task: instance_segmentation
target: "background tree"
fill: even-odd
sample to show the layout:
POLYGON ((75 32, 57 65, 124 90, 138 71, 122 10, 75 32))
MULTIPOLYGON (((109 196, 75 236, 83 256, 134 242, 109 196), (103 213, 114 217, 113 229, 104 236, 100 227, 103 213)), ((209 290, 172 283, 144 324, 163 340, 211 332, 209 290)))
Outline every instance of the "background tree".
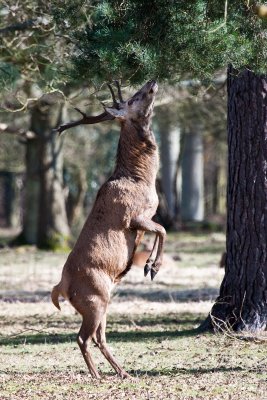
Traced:
POLYGON ((226 164, 226 100, 225 75, 223 74, 216 78, 211 86, 207 87, 203 86, 200 81, 192 80, 183 81, 172 86, 165 87, 163 100, 156 103, 155 124, 155 130, 159 135, 161 163, 161 168, 159 176, 160 204, 157 214, 164 226, 174 228, 180 226, 181 222, 199 220, 216 217, 215 221, 222 223, 224 219, 225 208, 226 164), (201 156, 202 160, 196 174, 193 162, 187 160, 188 153, 192 155, 195 153, 192 147, 194 143, 187 135, 197 132, 201 129, 201 140, 203 152, 201 156), (202 209, 200 218, 195 218, 196 210, 202 209), (190 205, 191 199, 196 206, 191 209, 190 205), (186 175, 191 177, 190 184, 186 175), (201 196, 193 195, 202 192, 201 196), (183 204, 180 203, 183 197, 183 204), (220 213, 222 218, 218 217, 220 213))
POLYGON ((225 177, 226 163, 226 150, 224 144, 226 140, 226 112, 225 75, 215 78, 212 87, 203 88, 196 82, 187 83, 187 95, 181 103, 179 108, 180 124, 183 132, 182 137, 181 165, 180 167, 182 176, 181 199, 181 217, 182 221, 203 221, 204 219, 212 217, 219 213, 220 203, 223 202, 222 210, 225 210, 225 182, 222 177, 225 177), (224 200, 220 201, 222 192, 224 196, 224 200))
MULTIPOLYGON (((63 95, 56 92, 53 86, 55 82, 60 86, 63 82, 58 70, 61 61, 67 46, 66 42, 56 36, 48 4, 44 2, 27 1, 19 2, 3 1, 0 11, 2 16, 0 30, 1 34, 0 77, 0 85, 2 93, 2 101, 1 108, 13 113, 17 110, 23 110, 28 116, 23 125, 34 133, 30 136, 24 137, 26 173, 23 224, 22 232, 17 242, 37 244, 41 247, 65 247, 70 235, 65 206, 65 200, 63 186, 62 138, 57 138, 53 130, 62 120, 63 114, 63 95), (50 92, 55 95, 42 95, 50 92)), ((9 126, 14 129, 14 123, 12 119, 9 126)))
POLYGON ((204 151, 203 140, 203 128, 196 123, 192 130, 192 124, 189 124, 188 130, 184 135, 182 162, 182 183, 181 206, 181 217, 184 222, 198 222, 203 221, 204 217, 204 159, 203 155, 204 151))
POLYGON ((176 102, 167 104, 157 108, 155 117, 156 125, 156 130, 159 134, 160 142, 160 149, 161 165, 160 180, 159 184, 162 191, 161 198, 160 207, 158 211, 161 221, 166 228, 174 227, 178 212, 177 185, 177 164, 180 152, 180 134, 181 132, 179 124, 178 114, 177 99, 176 102))

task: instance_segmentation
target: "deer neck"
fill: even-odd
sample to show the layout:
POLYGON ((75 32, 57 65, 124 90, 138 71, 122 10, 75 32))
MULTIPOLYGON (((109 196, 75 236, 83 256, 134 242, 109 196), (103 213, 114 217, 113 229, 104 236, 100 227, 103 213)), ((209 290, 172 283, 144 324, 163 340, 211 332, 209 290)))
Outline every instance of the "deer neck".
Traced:
POLYGON ((114 179, 122 177, 127 177, 137 181, 143 181, 149 184, 153 184, 155 181, 158 168, 158 150, 154 135, 150 128, 150 124, 144 125, 137 124, 132 121, 126 121, 122 123, 120 138, 117 151, 116 167, 113 175, 114 179))

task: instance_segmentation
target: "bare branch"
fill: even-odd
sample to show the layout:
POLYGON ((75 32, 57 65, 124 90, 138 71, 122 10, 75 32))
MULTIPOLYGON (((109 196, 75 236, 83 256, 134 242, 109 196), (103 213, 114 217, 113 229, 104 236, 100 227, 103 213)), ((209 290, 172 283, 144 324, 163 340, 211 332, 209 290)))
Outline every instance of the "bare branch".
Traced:
POLYGON ((14 113, 22 111, 24 111, 29 105, 30 104, 35 102, 39 99, 37 98, 28 98, 24 104, 19 100, 17 99, 22 106, 23 107, 13 109, 9 107, 7 107, 3 104, 0 104, 0 109, 2 112, 2 110, 14 113))
POLYGON ((75 107, 73 108, 78 112, 85 118, 86 118, 86 113, 82 112, 79 108, 75 107))
POLYGON ((36 21, 32 19, 26 21, 19 23, 19 22, 15 24, 10 25, 4 28, 0 29, 0 34, 7 34, 11 32, 18 31, 22 31, 30 29, 36 26, 36 21))

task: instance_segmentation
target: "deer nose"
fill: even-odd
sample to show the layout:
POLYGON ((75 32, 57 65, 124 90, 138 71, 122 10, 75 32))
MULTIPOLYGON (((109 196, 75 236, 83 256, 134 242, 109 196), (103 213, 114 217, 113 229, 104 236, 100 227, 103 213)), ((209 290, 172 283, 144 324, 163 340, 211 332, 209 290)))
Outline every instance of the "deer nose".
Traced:
POLYGON ((156 93, 158 89, 158 86, 156 80, 152 80, 148 82, 149 89, 149 93, 156 93))

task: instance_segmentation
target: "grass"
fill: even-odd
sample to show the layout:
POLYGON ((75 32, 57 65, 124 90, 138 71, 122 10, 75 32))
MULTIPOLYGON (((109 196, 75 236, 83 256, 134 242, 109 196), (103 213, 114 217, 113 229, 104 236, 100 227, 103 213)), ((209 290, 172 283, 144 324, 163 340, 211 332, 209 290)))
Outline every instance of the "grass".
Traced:
POLYGON ((184 399, 209 400, 224 399, 267 399, 266 341, 246 341, 224 335, 200 334, 196 328, 209 311, 218 291, 223 272, 217 265, 224 247, 224 237, 220 235, 191 235, 171 234, 166 247, 169 259, 154 282, 144 279, 142 268, 133 268, 116 290, 111 301, 107 327, 107 340, 113 352, 131 375, 133 379, 122 380, 115 376, 113 371, 96 348, 92 347, 92 354, 103 376, 99 383, 90 377, 75 340, 81 319, 66 302, 62 302, 62 312, 58 312, 49 301, 49 290, 59 279, 66 254, 41 252, 29 247, 13 250, 3 249, 0 253, 2 263, 0 273, 1 288, 0 295, 0 399, 63 399, 184 399), (182 261, 172 261, 171 256, 179 255, 182 261))

